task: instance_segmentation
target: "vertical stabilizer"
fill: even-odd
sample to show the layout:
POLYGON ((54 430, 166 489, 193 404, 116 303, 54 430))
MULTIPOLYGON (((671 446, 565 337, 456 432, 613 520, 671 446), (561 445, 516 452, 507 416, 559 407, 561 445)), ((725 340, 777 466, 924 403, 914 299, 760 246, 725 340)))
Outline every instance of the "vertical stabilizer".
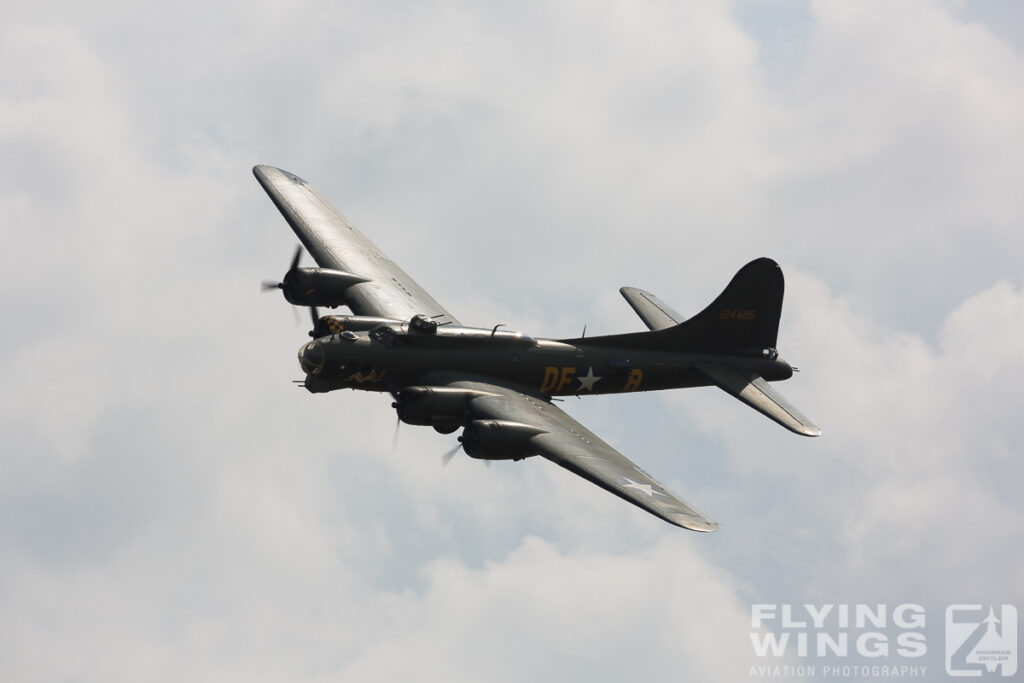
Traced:
MULTIPOLYGON (((606 346, 727 355, 764 355, 764 350, 775 350, 785 284, 781 269, 776 262, 768 258, 758 258, 741 268, 723 291, 709 306, 693 317, 676 324, 669 325, 681 316, 651 294, 632 288, 623 288, 622 293, 652 331, 587 338, 585 342, 592 346, 606 346)), ((579 345, 583 339, 561 340, 579 345)))

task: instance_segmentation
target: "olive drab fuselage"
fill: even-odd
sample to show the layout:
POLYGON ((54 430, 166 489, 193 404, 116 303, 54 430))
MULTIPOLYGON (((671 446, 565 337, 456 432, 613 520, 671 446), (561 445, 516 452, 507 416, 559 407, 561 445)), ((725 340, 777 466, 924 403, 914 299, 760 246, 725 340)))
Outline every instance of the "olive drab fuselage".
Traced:
MULTIPOLYGON (((300 366, 307 375, 305 387, 315 394, 345 388, 372 391, 398 391, 409 386, 443 381, 446 375, 485 378, 545 396, 619 393, 712 385, 706 376, 694 369, 695 364, 724 360, 718 355, 608 347, 588 344, 583 340, 536 339, 519 333, 490 329, 442 327, 425 333, 408 324, 380 323, 365 331, 348 330, 318 338, 299 349, 300 366)), ((793 375, 790 365, 767 351, 762 355, 727 359, 733 365, 739 363, 769 380, 783 380, 793 375)))

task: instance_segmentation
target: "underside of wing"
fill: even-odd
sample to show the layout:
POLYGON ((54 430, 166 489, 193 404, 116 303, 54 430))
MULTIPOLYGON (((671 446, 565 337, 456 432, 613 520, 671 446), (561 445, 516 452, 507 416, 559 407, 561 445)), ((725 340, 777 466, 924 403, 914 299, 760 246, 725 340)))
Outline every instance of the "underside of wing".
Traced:
POLYGON ((700 363, 694 367, 723 390, 790 430, 801 435, 813 437, 821 435, 822 431, 759 375, 752 371, 719 363, 700 363))
POLYGON ((679 498, 624 456, 557 407, 540 398, 506 387, 499 387, 487 382, 457 381, 448 385, 481 393, 471 401, 471 411, 474 417, 529 427, 528 446, 536 453, 673 525, 702 532, 714 531, 719 527, 695 508, 679 498))
POLYGON ((433 318, 440 324, 459 324, 455 319, 407 274, 384 254, 343 216, 314 188, 298 176, 270 166, 259 165, 252 168, 255 176, 319 266, 352 274, 367 281, 348 287, 345 295, 346 303, 355 314, 407 320, 417 313, 433 318))

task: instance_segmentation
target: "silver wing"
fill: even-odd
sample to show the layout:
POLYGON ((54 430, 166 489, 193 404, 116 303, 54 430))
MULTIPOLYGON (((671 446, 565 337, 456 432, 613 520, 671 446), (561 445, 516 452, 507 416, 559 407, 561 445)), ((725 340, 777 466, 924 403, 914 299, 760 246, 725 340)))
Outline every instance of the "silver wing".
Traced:
POLYGON ((434 318, 440 324, 460 324, 407 274, 384 254, 343 216, 315 189, 304 180, 286 171, 265 165, 257 165, 252 169, 255 176, 319 266, 351 273, 367 278, 368 282, 353 285, 346 293, 346 303, 355 314, 407 320, 418 313, 434 318))
POLYGON ((471 400, 471 411, 475 417, 516 422, 539 428, 542 432, 530 438, 529 443, 538 454, 656 516, 674 525, 697 531, 714 531, 719 527, 692 506, 680 499, 636 465, 559 408, 541 398, 510 388, 474 380, 451 382, 448 386, 478 391, 487 394, 471 400))

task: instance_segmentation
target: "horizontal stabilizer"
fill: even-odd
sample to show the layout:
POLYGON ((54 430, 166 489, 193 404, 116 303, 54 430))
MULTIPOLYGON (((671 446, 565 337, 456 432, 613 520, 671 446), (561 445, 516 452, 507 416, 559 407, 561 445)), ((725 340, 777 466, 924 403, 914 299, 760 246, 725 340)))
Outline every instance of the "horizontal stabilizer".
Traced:
POLYGON ((719 364, 702 363, 694 367, 723 390, 795 433, 807 436, 818 436, 823 432, 757 374, 752 371, 719 364))
POLYGON ((649 329, 654 330, 669 328, 684 321, 685 318, 658 298, 646 291, 632 287, 623 287, 619 291, 629 304, 648 327, 649 329))

